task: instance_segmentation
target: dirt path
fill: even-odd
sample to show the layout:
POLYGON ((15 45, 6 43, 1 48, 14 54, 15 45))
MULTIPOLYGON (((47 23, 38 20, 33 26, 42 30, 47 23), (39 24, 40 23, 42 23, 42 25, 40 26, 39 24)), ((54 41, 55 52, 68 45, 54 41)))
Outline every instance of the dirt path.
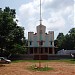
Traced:
POLYGON ((34 64, 38 65, 38 63, 34 63, 30 62, 32 63, 28 62, 21 62, 17 63, 13 63, 4 65, 6 66, 0 67, 0 75, 75 75, 75 64, 70 64, 62 62, 48 62, 42 63, 42 66, 47 65, 50 67, 54 68, 54 70, 50 71, 45 71, 47 72, 43 71, 45 72, 33 71, 31 71, 27 69, 27 67, 33 65, 34 64))

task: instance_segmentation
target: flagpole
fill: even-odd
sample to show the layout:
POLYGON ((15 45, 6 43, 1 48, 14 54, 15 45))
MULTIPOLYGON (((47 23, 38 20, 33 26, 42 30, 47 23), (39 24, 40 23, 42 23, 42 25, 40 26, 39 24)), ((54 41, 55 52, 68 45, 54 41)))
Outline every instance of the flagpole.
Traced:
POLYGON ((42 24, 42 20, 41 9, 41 0, 40 1, 40 26, 42 24))

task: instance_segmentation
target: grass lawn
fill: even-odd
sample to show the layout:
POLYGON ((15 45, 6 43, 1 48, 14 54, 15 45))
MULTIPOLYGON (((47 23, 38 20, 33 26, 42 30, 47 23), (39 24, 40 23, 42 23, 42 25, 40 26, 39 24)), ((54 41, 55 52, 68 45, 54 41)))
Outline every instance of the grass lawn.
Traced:
POLYGON ((12 61, 12 63, 25 62, 31 62, 35 63, 40 61, 41 62, 65 62, 75 64, 75 59, 63 59, 59 60, 16 60, 12 61))

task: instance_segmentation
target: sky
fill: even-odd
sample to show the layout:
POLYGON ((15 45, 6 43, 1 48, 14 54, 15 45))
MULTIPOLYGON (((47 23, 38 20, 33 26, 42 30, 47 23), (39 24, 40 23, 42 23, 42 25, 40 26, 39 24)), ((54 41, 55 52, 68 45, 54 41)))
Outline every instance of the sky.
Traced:
MULTIPOLYGON (((42 15, 42 23, 45 27, 46 25, 46 31, 48 34, 48 31, 54 31, 54 38, 56 38, 58 34, 62 32, 62 34, 63 32, 65 36, 66 35, 70 29, 75 27, 75 17, 74 13, 75 15, 75 9, 74 11, 75 7, 75 0, 41 0, 41 4, 42 12, 41 11, 42 15)), ((32 32, 36 33, 36 25, 37 27, 40 23, 39 20, 40 14, 39 16, 40 12, 40 0, 0 0, 0 8, 10 7, 11 9, 15 9, 16 11, 16 19, 18 19, 18 25, 23 27, 25 28, 25 32, 23 33, 25 33, 25 37, 28 38, 28 32, 32 32)))

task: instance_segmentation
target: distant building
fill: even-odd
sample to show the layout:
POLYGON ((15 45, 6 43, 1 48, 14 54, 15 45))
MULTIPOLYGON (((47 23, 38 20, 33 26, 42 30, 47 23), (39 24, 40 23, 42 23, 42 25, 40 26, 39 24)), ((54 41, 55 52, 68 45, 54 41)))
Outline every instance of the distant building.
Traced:
POLYGON ((34 59, 44 59, 48 59, 48 55, 53 54, 55 53, 54 48, 54 31, 49 31, 47 34, 46 31, 46 26, 45 26, 41 24, 40 25, 36 27, 37 31, 38 32, 34 34, 34 32, 28 32, 28 49, 29 47, 28 51, 29 49, 28 54, 32 54, 34 57, 34 59), (40 58, 39 57, 40 55, 40 58))
POLYGON ((63 49, 59 51, 58 50, 57 55, 70 55, 74 53, 75 53, 75 50, 65 50, 63 49))

